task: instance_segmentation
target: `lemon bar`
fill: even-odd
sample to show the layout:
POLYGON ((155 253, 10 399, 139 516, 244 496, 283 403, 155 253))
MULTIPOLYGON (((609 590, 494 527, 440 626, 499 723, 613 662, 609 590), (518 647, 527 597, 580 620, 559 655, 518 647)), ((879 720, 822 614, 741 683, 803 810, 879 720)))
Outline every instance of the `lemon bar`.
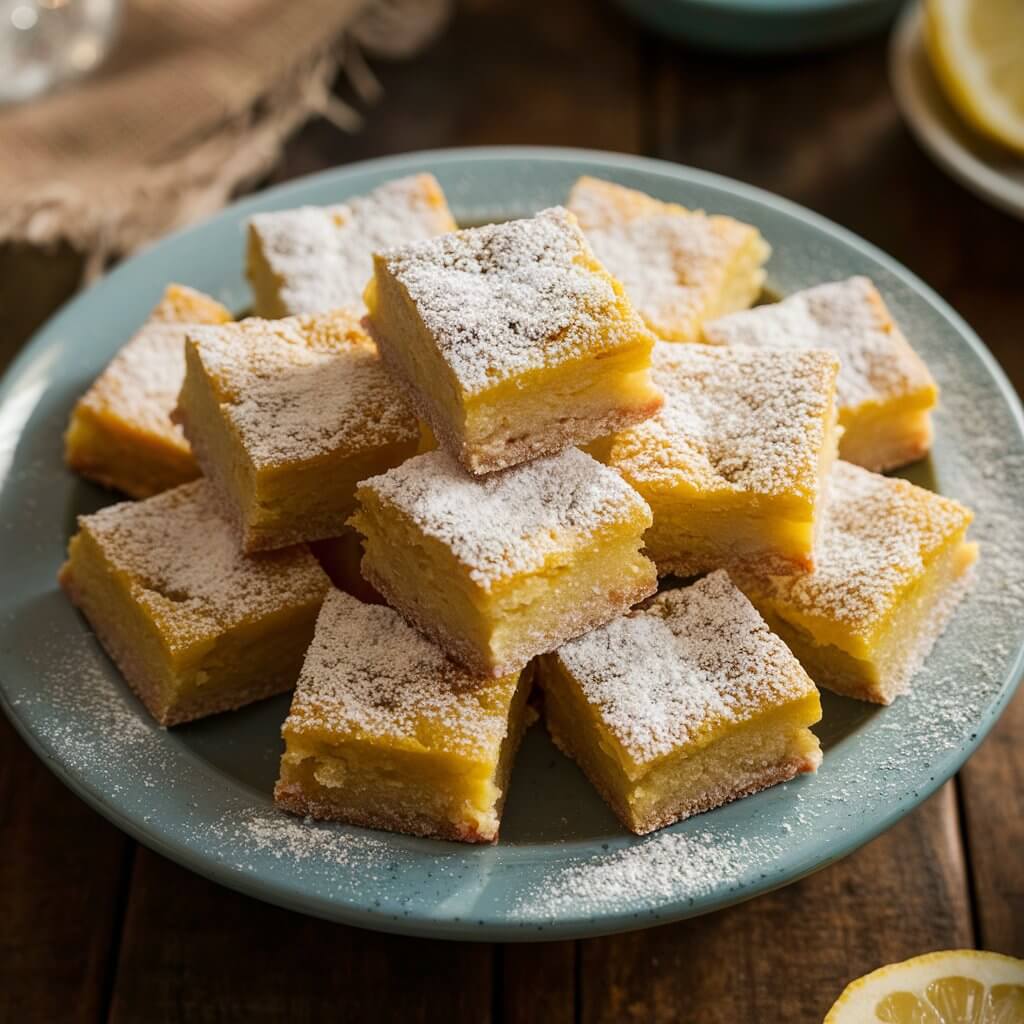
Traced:
POLYGON ((786 578, 741 574, 734 577, 773 629, 787 643, 818 684, 845 695, 886 705, 907 689, 967 589, 978 546, 965 538, 973 514, 965 506, 899 479, 888 478, 841 461, 833 469, 814 571, 806 576, 786 578))
POLYGON ((595 260, 572 215, 555 207, 527 219, 456 232, 374 255, 374 277, 365 293, 370 325, 384 360, 406 388, 417 409, 436 437, 473 474, 487 473, 590 440, 648 417, 661 405, 661 397, 648 378, 652 340, 616 281, 595 260))
POLYGON ((374 345, 352 313, 338 312, 273 320, 247 319, 236 324, 191 329, 186 342, 186 375, 175 417, 181 422, 205 475, 210 479, 247 552, 340 535, 353 507, 356 482, 397 464, 417 451, 420 441, 419 422, 378 358, 374 345))
POLYGON ((428 173, 390 181, 367 195, 326 207, 309 206, 254 215, 248 222, 247 273, 254 296, 254 314, 270 319, 306 313, 322 313, 345 307, 362 310, 362 293, 372 273, 372 253, 381 249, 455 230, 456 226, 437 180, 428 173))
POLYGON ((218 324, 231 320, 230 312, 210 297, 186 287, 171 284, 143 327, 127 342, 75 406, 65 436, 65 458, 69 467, 83 476, 140 499, 196 478, 200 472, 181 429, 170 420, 184 376, 184 340, 188 323, 218 324))
POLYGON ((643 532, 651 523, 650 511, 641 497, 619 476, 576 448, 481 478, 471 476, 443 449, 421 455, 382 475, 362 482, 357 491, 358 507, 351 523, 365 536, 362 574, 389 603, 469 670, 498 677, 519 670, 532 658, 614 617, 656 590, 656 567, 640 553, 643 532))
POLYGON ((295 684, 329 581, 305 546, 248 557, 239 552, 230 524, 220 516, 211 485, 198 479, 142 501, 117 504, 81 518, 59 578, 62 586, 87 617, 99 640, 154 718, 162 725, 173 725, 234 708, 289 689, 295 684))
POLYGON ((639 608, 541 658, 540 673, 547 726, 556 744, 580 766, 626 826, 641 835, 815 769, 821 762, 820 745, 809 727, 821 719, 820 695, 805 671, 722 570, 687 587, 666 591, 639 608))
POLYGON ((938 389, 925 364, 907 342, 873 283, 867 277, 857 276, 845 280, 816 286, 794 294, 780 302, 724 317, 704 326, 705 340, 714 344, 740 344, 765 348, 795 347, 829 349, 842 361, 837 386, 840 425, 843 429, 839 452, 841 458, 878 472, 916 461, 930 450, 932 437, 931 410, 938 400, 938 389))
POLYGON ((645 549, 662 574, 687 576, 718 568, 751 565, 779 573, 805 572, 814 565, 814 541, 824 485, 836 448, 834 392, 838 363, 834 355, 823 351, 785 352, 657 342, 653 355, 653 379, 666 395, 665 407, 651 419, 600 441, 589 450, 620 473, 641 494, 652 510, 653 524, 645 536, 645 549))
POLYGON ((703 321, 749 307, 760 295, 765 278, 764 265, 772 251, 756 228, 724 215, 710 215, 658 200, 641 192, 585 176, 574 185, 568 203, 597 256, 624 287, 634 307, 654 333, 666 341, 700 341, 703 321))
POLYGON ((285 749, 274 797, 279 807, 297 814, 417 835, 469 842, 496 841, 513 759, 527 721, 532 668, 493 679, 471 675, 387 607, 366 605, 339 590, 326 597, 283 730, 285 749))

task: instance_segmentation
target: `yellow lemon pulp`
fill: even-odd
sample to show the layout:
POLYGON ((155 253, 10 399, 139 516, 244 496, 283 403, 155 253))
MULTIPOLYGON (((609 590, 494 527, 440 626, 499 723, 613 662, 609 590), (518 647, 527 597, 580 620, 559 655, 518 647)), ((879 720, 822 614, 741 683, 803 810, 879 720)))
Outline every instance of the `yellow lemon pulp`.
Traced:
POLYGON ((957 111, 978 131, 1024 155, 1024 4, 1017 0, 926 0, 926 44, 930 59, 943 90, 957 111))
POLYGON ((1024 1024, 1024 961, 1000 954, 970 950, 956 950, 928 954, 881 968, 851 983, 826 1016, 824 1024, 971 1024, 1024 1024))

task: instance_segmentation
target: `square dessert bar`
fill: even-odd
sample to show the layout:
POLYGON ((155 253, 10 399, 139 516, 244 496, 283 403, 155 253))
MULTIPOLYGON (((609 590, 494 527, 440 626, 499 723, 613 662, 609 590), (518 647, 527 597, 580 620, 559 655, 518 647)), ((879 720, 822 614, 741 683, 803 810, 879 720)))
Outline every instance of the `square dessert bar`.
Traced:
POLYGON ((319 313, 347 307, 362 311, 362 293, 372 273, 372 253, 385 248, 430 237, 457 228, 440 187, 433 175, 421 174, 388 182, 367 195, 336 205, 321 207, 309 206, 254 215, 248 222, 247 273, 254 295, 254 314, 268 319, 307 313, 319 313))
POLYGON ((105 649, 155 719, 162 725, 173 725, 237 707, 291 688, 295 684, 329 581, 305 545, 252 557, 241 554, 229 523, 220 515, 211 485, 199 479, 140 502, 117 504, 78 519, 79 531, 70 541, 68 559, 60 573, 60 583, 86 616, 105 649))
POLYGON ((620 287, 597 262, 573 218, 565 209, 553 208, 528 219, 465 230, 374 255, 374 277, 365 293, 370 325, 383 357, 439 440, 472 474, 486 473, 585 442, 648 417, 661 405, 661 397, 649 380, 651 338, 620 287))
POLYGON ((235 324, 190 330, 186 347, 186 375, 176 412, 205 475, 210 479, 247 552, 340 535, 353 507, 356 482, 397 464, 417 451, 421 437, 416 417, 380 361, 373 344, 352 313, 340 312, 275 320, 248 319, 235 324))
POLYGON ((830 352, 770 352, 657 342, 653 356, 653 378, 666 395, 665 405, 653 419, 596 443, 590 450, 622 475, 645 498, 653 513, 653 524, 645 536, 646 554, 656 562, 660 574, 688 575, 745 564, 780 573, 804 572, 814 565, 814 540, 824 486, 836 449, 834 393, 838 362, 830 352))
POLYGON ((640 496, 618 475, 575 448, 481 478, 467 474, 451 455, 441 450, 425 454, 358 485, 358 508, 351 522, 365 537, 362 574, 392 606, 469 670, 498 677, 521 669, 530 659, 614 617, 656 590, 656 567, 640 553, 643 532, 651 523, 650 511, 640 496))
POLYGON ((685 588, 663 592, 646 604, 541 658, 540 678, 545 694, 545 718, 555 743, 579 764, 625 825, 640 835, 816 769, 821 760, 820 744, 808 727, 821 719, 820 695, 806 672, 723 571, 716 572, 685 588))
POLYGON ((527 704, 533 668, 496 678, 471 676, 388 607, 366 605, 339 591, 331 591, 324 603, 283 731, 285 747, 274 798, 280 807, 297 814, 399 832, 469 842, 496 841, 513 759, 530 713, 527 704))
POLYGON ((772 251, 756 228, 723 215, 709 215, 650 197, 644 193, 585 176, 574 185, 568 203, 598 258, 623 285, 634 307, 654 333, 667 341, 699 341, 701 324, 708 319, 748 307, 759 297, 765 277, 763 266, 772 251))
POLYGON ((841 459, 878 471, 894 468, 922 457, 930 448, 932 436, 931 413, 939 393, 930 373, 893 320, 880 294, 869 279, 859 276, 802 290, 779 302, 728 316, 704 325, 705 340, 714 344, 740 344, 764 348, 794 347, 828 349, 840 357, 841 365, 837 386, 840 425, 843 429, 839 452, 841 459))
POLYGON ((218 324, 231 320, 231 313, 212 298, 186 287, 171 284, 143 327, 127 342, 75 406, 65 436, 65 456, 68 466, 85 477, 140 499, 196 478, 200 472, 182 430, 170 420, 184 376, 184 341, 188 323, 218 324))
POLYGON ((898 479, 884 477, 844 462, 834 464, 813 573, 789 578, 739 574, 734 577, 773 629, 787 643, 818 684, 845 695, 886 705, 907 689, 967 589, 978 548, 964 536, 974 514, 961 504, 898 479))

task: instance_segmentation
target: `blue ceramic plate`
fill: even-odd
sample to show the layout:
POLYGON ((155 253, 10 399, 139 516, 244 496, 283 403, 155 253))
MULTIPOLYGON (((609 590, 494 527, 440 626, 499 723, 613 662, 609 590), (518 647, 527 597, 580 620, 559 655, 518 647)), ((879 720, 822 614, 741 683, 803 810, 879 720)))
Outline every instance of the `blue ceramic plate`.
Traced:
POLYGON ((0 698, 18 730, 59 777, 110 820, 160 853, 230 887, 297 910, 358 925, 428 936, 487 939, 561 938, 612 932, 699 914, 786 884, 845 855, 901 818, 955 772, 993 724, 1020 676, 1024 621, 1024 516, 1024 443, 1020 405, 989 353, 958 316, 921 282, 870 245, 795 205, 723 178, 656 161, 582 151, 512 148, 419 153, 339 169, 260 194, 130 260, 67 306, 35 338, 0 384, 0 698), (507 218, 562 201, 577 175, 599 175, 683 204, 727 213, 758 225, 773 246, 769 286, 781 293, 858 272, 872 276, 944 388, 934 456, 911 472, 914 479, 973 504, 983 552, 977 584, 916 681, 914 693, 886 710, 826 695, 820 734, 826 757, 821 771, 639 840, 625 833, 572 764, 555 752, 540 727, 532 728, 516 765, 500 844, 479 848, 329 825, 310 825, 276 812, 271 803, 287 697, 167 732, 153 726, 54 581, 76 515, 111 501, 111 496, 76 479, 61 466, 61 434, 72 403, 146 314, 169 280, 191 283, 241 311, 250 301, 242 275, 243 223, 255 211, 343 200, 397 176, 425 170, 437 174, 461 222, 507 218))

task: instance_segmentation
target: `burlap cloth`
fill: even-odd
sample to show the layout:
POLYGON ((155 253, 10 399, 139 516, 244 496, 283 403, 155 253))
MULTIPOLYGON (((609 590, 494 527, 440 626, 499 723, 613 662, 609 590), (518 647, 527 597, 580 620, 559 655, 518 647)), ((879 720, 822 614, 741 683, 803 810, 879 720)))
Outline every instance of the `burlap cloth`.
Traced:
POLYGON ((123 254, 177 226, 210 212, 271 168, 287 135, 313 114, 324 113, 342 127, 357 127, 358 114, 331 96, 331 86, 340 65, 347 69, 357 92, 369 98, 375 83, 360 55, 364 51, 402 57, 427 42, 444 21, 448 0, 126 0, 119 38, 108 61, 94 77, 26 105, 0 109, 0 245, 69 246, 87 256, 83 263, 86 278, 100 270, 111 256, 123 254))

